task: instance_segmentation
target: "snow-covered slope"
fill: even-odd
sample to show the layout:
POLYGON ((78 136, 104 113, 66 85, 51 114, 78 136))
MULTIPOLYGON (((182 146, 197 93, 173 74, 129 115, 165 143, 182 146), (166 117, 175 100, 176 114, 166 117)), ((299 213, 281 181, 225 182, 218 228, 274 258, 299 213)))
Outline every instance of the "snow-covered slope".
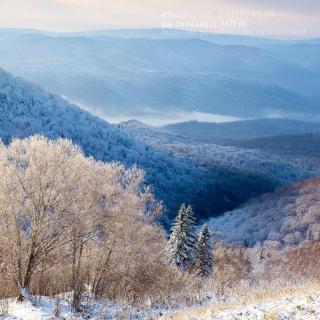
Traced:
POLYGON ((240 307, 237 308, 233 307, 224 312, 219 312, 215 305, 197 308, 194 310, 191 309, 184 312, 177 312, 175 316, 166 316, 162 319, 174 319, 187 320, 191 319, 212 320, 320 320, 320 293, 314 293, 312 294, 304 294, 292 296, 288 296, 284 298, 276 300, 274 299, 269 299, 265 302, 258 303, 240 307))
POLYGON ((147 183, 154 185, 157 196, 164 201, 168 208, 169 214, 173 214, 185 197, 192 194, 194 188, 187 182, 192 178, 200 181, 205 173, 192 170, 193 164, 186 159, 178 159, 131 137, 128 133, 124 132, 102 120, 56 96, 48 93, 36 86, 13 77, 0 69, 0 137, 6 143, 10 142, 13 137, 24 137, 36 134, 42 134, 50 138, 64 137, 70 139, 75 143, 81 146, 86 154, 103 161, 117 161, 122 162, 128 166, 138 165, 145 170, 147 183), (177 191, 172 187, 177 186, 177 191), (177 183, 176 177, 180 178, 177 183))
POLYGON ((206 218, 218 215, 227 210, 232 209, 251 198, 265 192, 273 190, 277 186, 290 183, 316 175, 316 171, 310 170, 305 165, 287 161, 275 156, 269 156, 260 152, 232 147, 227 147, 195 143, 184 137, 146 126, 141 127, 137 124, 125 127, 123 125, 113 126, 102 120, 56 96, 48 93, 36 86, 15 78, 0 70, 0 136, 6 144, 14 137, 24 137, 36 134, 42 134, 51 138, 63 137, 71 139, 75 143, 81 146, 86 154, 103 161, 119 161, 128 166, 137 165, 146 171, 146 182, 154 186, 157 197, 163 200, 168 210, 165 217, 165 222, 170 224, 170 220, 176 213, 178 208, 183 201, 191 204, 199 218, 206 218), (245 184, 246 188, 241 187, 245 184))
POLYGON ((0 300, 0 317, 4 320, 42 320, 55 319, 78 320, 85 320, 106 319, 110 320, 125 319, 148 320, 166 320, 173 319, 188 320, 192 319, 211 320, 298 320, 320 320, 320 293, 316 292, 311 294, 304 294, 284 297, 277 300, 269 298, 264 302, 246 305, 237 307, 233 306, 226 311, 218 311, 221 307, 221 302, 217 308, 216 304, 201 306, 195 306, 189 309, 173 311, 165 307, 139 308, 113 301, 101 301, 87 300, 84 306, 84 312, 81 314, 72 313, 70 309, 70 300, 67 294, 51 298, 45 297, 34 297, 33 302, 17 303, 14 299, 4 300, 0 300))
POLYGON ((286 320, 293 320, 297 319, 310 320, 316 320, 320 319, 320 309, 319 305, 320 299, 320 294, 306 295, 296 297, 289 297, 278 301, 268 302, 252 305, 234 310, 230 312, 228 310, 212 319, 219 320, 227 320, 231 319, 246 320, 256 320, 260 319, 273 320, 279 319, 286 320))
POLYGON ((273 193, 263 195, 255 199, 235 210, 226 213, 220 217, 211 219, 208 223, 212 231, 219 231, 226 242, 234 242, 249 245, 253 245, 258 242, 278 247, 289 245, 296 245, 306 241, 318 241, 320 234, 320 205, 319 200, 320 178, 316 178, 295 184, 295 185, 277 190, 273 193))
POLYGON ((293 114, 303 116, 319 113, 319 85, 320 81, 318 57, 320 52, 320 46, 316 44, 292 43, 253 39, 240 45, 237 37, 228 37, 229 45, 213 43, 214 37, 204 39, 159 37, 159 30, 139 31, 123 31, 64 34, 28 31, 0 30, 0 66, 14 73, 39 84, 52 92, 65 96, 84 105, 91 111, 106 117, 126 116, 131 117, 141 117, 147 114, 157 117, 170 117, 170 113, 199 111, 203 113, 220 114, 244 117, 259 117, 274 114, 293 114))
POLYGON ((71 295, 67 293, 52 297, 43 297, 45 296, 32 297, 30 302, 19 303, 14 299, 0 300, 0 319, 7 320, 52 320, 56 319, 75 320, 86 320, 105 319, 109 320, 128 319, 144 319, 148 320, 155 319, 159 319, 161 315, 163 315, 166 310, 162 310, 161 308, 140 308, 131 306, 131 305, 116 301, 110 301, 101 299, 97 300, 89 297, 83 297, 82 309, 83 311, 79 313, 72 312, 71 307, 71 295))
MULTIPOLYGON (((15 78, 0 70, 0 119, 1 123, 0 136, 6 144, 14 137, 23 137, 35 134, 42 134, 51 138, 64 137, 71 139, 83 148, 85 153, 103 161, 119 161, 131 166, 136 164, 145 170, 147 183, 154 185, 157 197, 163 200, 168 209, 168 217, 175 215, 176 211, 182 202, 187 201, 193 205, 199 216, 211 216, 211 200, 209 195, 215 190, 216 184, 213 177, 209 177, 208 169, 203 166, 198 166, 193 159, 189 159, 183 155, 178 155, 162 150, 129 135, 128 132, 111 125, 56 96, 50 94, 35 86, 15 78), (197 194, 201 194, 203 199, 198 199, 197 194)), ((234 185, 239 183, 240 174, 231 174, 229 165, 212 167, 212 171, 222 176, 226 173, 234 185)), ((251 188, 253 190, 257 189, 255 184, 262 185, 261 191, 271 190, 276 181, 265 183, 266 178, 257 181, 251 188)), ((252 195, 248 192, 241 200, 233 201, 231 207, 237 205, 252 195)), ((247 175, 242 173, 242 177, 247 175)), ((219 197, 223 197, 223 192, 219 197)))

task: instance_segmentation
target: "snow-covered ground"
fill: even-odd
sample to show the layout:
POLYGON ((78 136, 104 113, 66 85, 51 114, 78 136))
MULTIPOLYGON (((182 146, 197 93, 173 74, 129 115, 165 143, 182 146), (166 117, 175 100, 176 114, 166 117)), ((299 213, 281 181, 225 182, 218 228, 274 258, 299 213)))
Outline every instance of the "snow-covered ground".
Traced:
POLYGON ((192 310, 183 311, 164 319, 177 319, 181 320, 183 319, 212 320, 320 320, 320 293, 314 294, 289 298, 285 298, 282 300, 261 303, 238 308, 231 311, 226 311, 219 313, 214 305, 192 310))
POLYGON ((42 297, 32 298, 31 302, 18 303, 16 299, 0 300, 0 319, 11 320, 56 320, 60 319, 69 320, 95 320, 142 319, 147 320, 158 319, 165 314, 165 308, 159 307, 150 308, 146 309, 133 307, 119 302, 109 301, 100 301, 88 300, 83 304, 81 313, 77 314, 71 312, 70 303, 70 298, 67 293, 66 295, 58 296, 54 298, 42 297))
POLYGON ((86 304, 81 314, 76 315, 71 312, 69 303, 70 299, 66 296, 61 296, 54 298, 41 297, 33 300, 33 302, 18 303, 13 299, 0 301, 0 319, 11 320, 52 320, 56 319, 75 320, 102 320, 133 319, 154 320, 158 319, 165 320, 181 320, 185 319, 210 320, 320 320, 320 293, 292 297, 285 298, 281 300, 260 303, 237 308, 219 313, 215 304, 198 307, 167 313, 169 309, 163 308, 139 309, 117 302, 95 302, 86 304))
POLYGON ((231 312, 227 312, 213 319, 220 320, 232 320, 236 319, 251 320, 258 320, 262 319, 267 320, 290 320, 288 319, 319 320, 320 318, 320 294, 316 294, 295 298, 287 298, 281 301, 265 303, 263 303, 247 307, 231 312))

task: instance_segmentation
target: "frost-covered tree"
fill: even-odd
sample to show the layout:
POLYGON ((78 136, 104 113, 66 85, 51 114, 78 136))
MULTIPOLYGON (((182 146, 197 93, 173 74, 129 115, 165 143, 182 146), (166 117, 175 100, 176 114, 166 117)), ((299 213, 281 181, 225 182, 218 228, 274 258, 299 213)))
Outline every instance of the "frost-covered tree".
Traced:
MULTIPOLYGON (((155 201, 149 188, 141 189, 144 173, 136 167, 128 169, 117 163, 104 163, 85 157, 80 149, 67 140, 60 139, 52 141, 40 136, 36 136, 22 140, 16 139, 8 146, 0 143, 0 249, 5 252, 7 267, 21 292, 19 300, 27 299, 35 275, 63 263, 66 274, 70 274, 71 284, 74 294, 72 307, 77 309, 86 274, 85 261, 89 262, 94 274, 98 269, 99 279, 103 279, 106 275, 103 269, 109 260, 109 251, 113 251, 113 258, 121 255, 130 258, 131 265, 137 266, 132 254, 150 257, 141 249, 141 234, 147 234, 150 242, 160 241, 155 234, 154 227, 149 223, 153 216, 161 212, 161 205, 155 201), (136 236, 140 230, 140 239, 136 236), (107 251, 105 256, 100 252, 107 251), (101 258, 99 262, 94 256, 101 258)), ((150 245, 144 243, 143 250, 159 252, 161 248, 150 249, 150 245)), ((118 266, 123 262, 123 257, 117 264, 118 266)), ((158 229, 157 234, 162 235, 158 229)))
POLYGON ((167 245, 167 252, 169 259, 170 264, 177 266, 181 271, 191 270, 194 266, 196 254, 197 244, 195 229, 195 220, 191 206, 186 207, 184 203, 180 209, 178 214, 172 227, 171 232, 170 238, 167 245))
POLYGON ((211 241, 211 234, 209 229, 207 225, 205 225, 201 231, 201 232, 198 239, 197 250, 196 262, 195 266, 196 274, 204 277, 208 276, 212 273, 213 263, 213 259, 211 241))

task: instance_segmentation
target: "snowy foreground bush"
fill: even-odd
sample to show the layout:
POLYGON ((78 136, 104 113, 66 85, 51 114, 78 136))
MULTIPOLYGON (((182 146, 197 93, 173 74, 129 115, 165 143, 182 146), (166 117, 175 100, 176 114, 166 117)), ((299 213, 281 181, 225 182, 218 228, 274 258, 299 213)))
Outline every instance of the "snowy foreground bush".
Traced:
POLYGON ((50 141, 42 137, 37 136, 22 140, 15 140, 8 146, 0 145, 0 279, 1 285, 0 296, 5 297, 19 296, 20 301, 28 299, 29 293, 40 295, 51 295, 73 291, 72 306, 76 311, 80 306, 82 294, 85 287, 90 287, 91 294, 95 296, 132 302, 144 301, 147 299, 160 300, 175 292, 186 280, 179 280, 180 276, 175 269, 167 266, 164 250, 165 246, 164 230, 154 222, 162 211, 161 203, 156 202, 150 189, 143 186, 143 172, 134 167, 128 170, 118 163, 105 164, 84 156, 78 147, 66 140, 50 141))

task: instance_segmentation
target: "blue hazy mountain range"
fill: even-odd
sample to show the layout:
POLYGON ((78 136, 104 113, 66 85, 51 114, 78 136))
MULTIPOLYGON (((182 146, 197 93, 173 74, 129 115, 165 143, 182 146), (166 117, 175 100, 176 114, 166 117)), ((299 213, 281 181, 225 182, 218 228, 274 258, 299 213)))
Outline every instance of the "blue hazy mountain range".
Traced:
POLYGON ((0 66, 13 73, 42 86, 49 91, 63 96, 96 114, 106 118, 141 118, 145 116, 173 118, 178 114, 188 114, 194 112, 243 118, 278 117, 288 117, 298 119, 315 119, 320 112, 320 59, 320 44, 318 39, 295 41, 285 41, 235 36, 201 35, 194 37, 164 35, 161 30, 112 30, 76 33, 53 33, 29 30, 0 29, 0 66))

